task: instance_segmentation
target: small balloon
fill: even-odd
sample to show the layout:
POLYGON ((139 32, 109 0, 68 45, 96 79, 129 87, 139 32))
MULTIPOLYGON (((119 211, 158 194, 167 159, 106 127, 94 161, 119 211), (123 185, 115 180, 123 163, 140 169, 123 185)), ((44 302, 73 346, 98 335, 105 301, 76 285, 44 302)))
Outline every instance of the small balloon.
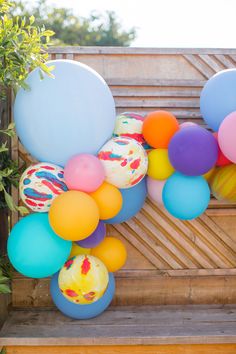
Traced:
POLYGON ((162 194, 164 186, 166 182, 166 180, 160 180, 152 179, 151 177, 147 177, 147 185, 148 195, 151 199, 152 200, 159 205, 161 206, 165 205, 163 203, 162 194))
POLYGON ((235 203, 236 201, 236 165, 234 164, 229 164, 231 165, 224 166, 217 168, 210 182, 212 193, 215 197, 215 198, 219 200, 223 200, 228 202, 235 203))
POLYGON ((148 176, 154 179, 163 180, 167 179, 167 178, 175 172, 174 168, 170 162, 168 155, 168 150, 166 149, 154 149, 148 153, 148 170, 147 172, 148 176))
POLYGON ((214 132, 216 133, 213 133, 213 135, 215 138, 217 142, 218 146, 218 157, 216 162, 216 166, 225 166, 232 163, 223 153, 220 148, 218 140, 218 132, 214 132))
POLYGON ((72 246, 71 252, 68 258, 69 259, 76 256, 81 255, 86 255, 91 253, 91 250, 88 248, 83 248, 79 246, 75 241, 74 243, 73 241, 72 246))
POLYGON ((218 139, 219 145, 222 152, 231 162, 236 163, 236 133, 235 135, 236 129, 236 111, 231 113, 225 118, 220 126, 219 130, 218 139))
POLYGON ((102 242, 106 235, 106 227, 103 221, 100 220, 98 225, 94 232, 88 237, 80 241, 76 241, 76 244, 80 246, 81 247, 90 248, 88 249, 95 247, 101 242, 102 242))

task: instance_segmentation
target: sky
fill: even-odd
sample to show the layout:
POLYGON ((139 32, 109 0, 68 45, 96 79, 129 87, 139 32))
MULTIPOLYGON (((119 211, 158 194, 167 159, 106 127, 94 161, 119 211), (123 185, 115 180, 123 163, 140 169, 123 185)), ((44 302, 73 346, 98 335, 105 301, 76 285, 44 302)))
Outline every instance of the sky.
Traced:
MULTIPOLYGON (((236 0, 134 0, 48 0, 48 2, 58 6, 65 6, 73 8, 76 14, 83 16, 87 16, 93 9, 103 13, 107 10, 112 10, 116 12, 124 28, 128 29, 133 26, 137 28, 137 38, 132 44, 132 46, 141 47, 183 47, 236 48, 236 0)), ((36 0, 31 0, 31 2, 36 2, 36 0)))

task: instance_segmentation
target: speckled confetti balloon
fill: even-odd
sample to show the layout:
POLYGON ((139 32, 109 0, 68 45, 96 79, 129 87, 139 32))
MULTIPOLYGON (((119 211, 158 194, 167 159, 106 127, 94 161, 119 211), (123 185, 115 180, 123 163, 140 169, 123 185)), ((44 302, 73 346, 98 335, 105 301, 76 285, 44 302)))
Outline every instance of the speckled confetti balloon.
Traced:
POLYGON ((144 118, 142 115, 132 112, 125 112, 118 115, 117 115, 115 124, 115 128, 113 133, 113 137, 128 137, 134 139, 140 143, 145 149, 150 149, 150 147, 145 141, 142 133, 142 129, 144 118))
POLYGON ((121 138, 114 138, 108 141, 101 149, 98 154, 98 158, 100 159, 103 164, 105 171, 106 181, 114 185, 119 188, 129 188, 135 185, 141 181, 144 177, 147 172, 148 162, 147 155, 141 144, 139 144, 136 140, 129 138, 119 137, 121 138))
POLYGON ((60 289, 62 293, 68 300, 77 304, 87 304, 92 303, 96 301, 101 298, 105 291, 107 287, 109 279, 109 275, 107 269, 103 263, 97 258, 93 256, 87 255, 79 255, 68 260, 64 265, 59 274, 58 283, 60 289))
POLYGON ((64 181, 64 170, 59 166, 53 164, 47 163, 38 163, 27 168, 22 175, 19 186, 20 196, 25 205, 35 212, 48 212, 52 202, 57 196, 66 191, 67 191, 67 187, 64 181))

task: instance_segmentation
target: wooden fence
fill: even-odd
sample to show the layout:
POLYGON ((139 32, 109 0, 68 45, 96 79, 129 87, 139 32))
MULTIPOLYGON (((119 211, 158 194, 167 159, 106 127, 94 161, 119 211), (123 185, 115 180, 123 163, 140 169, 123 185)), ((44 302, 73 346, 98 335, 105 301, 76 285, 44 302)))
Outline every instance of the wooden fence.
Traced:
MULTIPOLYGON (((236 301, 236 205, 230 205, 213 200, 205 214, 193 221, 180 221, 170 216, 167 212, 148 200, 139 214, 131 220, 122 224, 108 227, 108 234, 116 236, 124 241, 128 249, 128 259, 125 269, 116 274, 117 286, 115 304, 187 304, 196 303, 232 303, 236 301)), ((166 109, 175 114, 180 121, 190 120, 202 125, 203 123, 199 109, 199 95, 205 81, 215 73, 223 69, 236 67, 236 50, 209 49, 151 49, 96 47, 64 47, 50 49, 51 59, 64 59, 77 60, 90 66, 102 75, 109 85, 115 99, 117 112, 132 111, 144 114, 157 109, 166 109)), ((33 280, 15 274, 13 285, 13 306, 52 306, 49 292, 49 279, 33 280)), ((14 158, 29 165, 33 161, 18 141, 13 144, 14 158)), ((17 191, 13 193, 17 200, 17 191)), ((13 223, 18 221, 15 215, 13 223)))

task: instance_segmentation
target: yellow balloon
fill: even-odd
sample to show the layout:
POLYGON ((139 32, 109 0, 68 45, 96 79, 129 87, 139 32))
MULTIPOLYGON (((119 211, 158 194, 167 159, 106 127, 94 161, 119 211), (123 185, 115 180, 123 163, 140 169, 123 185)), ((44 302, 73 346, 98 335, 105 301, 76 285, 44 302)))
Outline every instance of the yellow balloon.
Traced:
POLYGON ((71 252, 68 258, 69 259, 76 256, 81 255, 86 255, 90 254, 91 250, 92 249, 84 248, 83 248, 78 245, 74 242, 73 241, 72 246, 71 252))
POLYGON ((105 239, 98 245, 91 250, 91 254, 98 258, 104 263, 107 268, 109 272, 114 272, 118 270, 123 267, 126 261, 127 257, 127 253, 126 248, 122 242, 118 239, 114 237, 105 237, 105 239))
POLYGON ((236 166, 235 164, 231 164, 229 165, 217 168, 215 173, 212 178, 210 184, 212 192, 215 197, 220 200, 224 200, 230 202, 236 202, 236 166))
POLYGON ((208 172, 203 175, 203 176, 206 180, 209 184, 213 176, 216 171, 216 169, 214 166, 213 168, 208 171, 208 172))
POLYGON ((106 267, 98 258, 88 255, 79 255, 68 260, 60 271, 59 273, 58 282, 60 290, 67 300, 77 304, 88 304, 92 303, 96 301, 103 296, 108 284, 109 278, 108 271, 106 267))
POLYGON ((173 174, 175 170, 174 169, 169 160, 168 155, 168 149, 153 149, 148 155, 148 173, 147 171, 148 176, 154 179, 163 180, 167 179, 167 178, 173 174))

